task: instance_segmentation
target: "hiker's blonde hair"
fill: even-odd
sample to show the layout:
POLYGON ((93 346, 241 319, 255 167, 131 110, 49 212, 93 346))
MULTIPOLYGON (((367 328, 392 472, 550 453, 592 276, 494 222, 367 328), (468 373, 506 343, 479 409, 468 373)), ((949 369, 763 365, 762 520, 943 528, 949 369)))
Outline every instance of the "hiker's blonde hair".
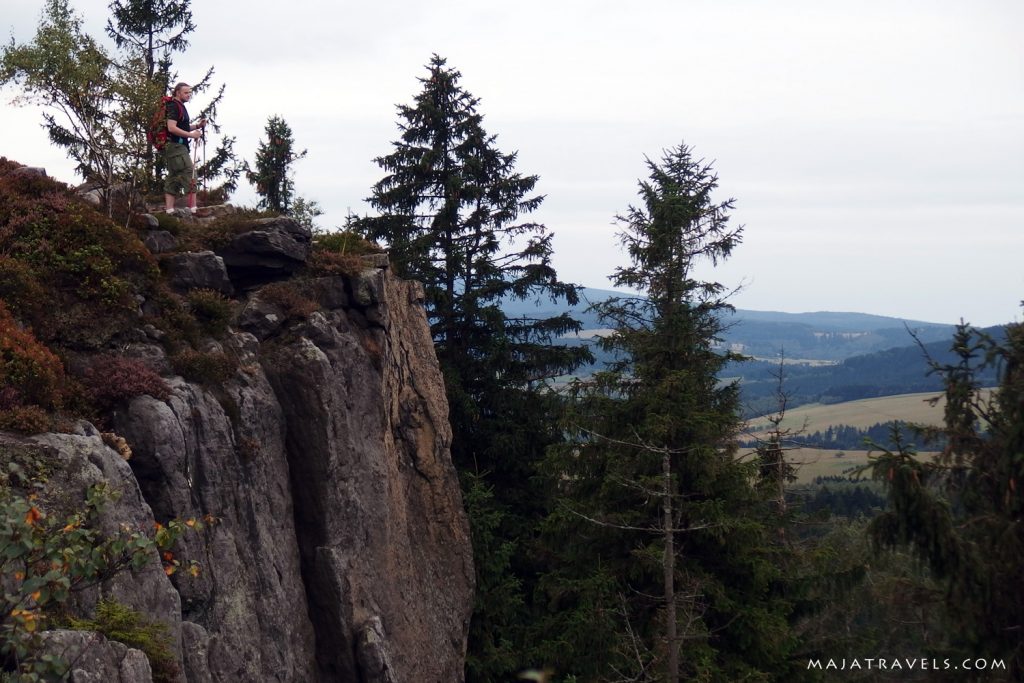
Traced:
POLYGON ((191 87, 189 84, 182 82, 178 82, 174 87, 172 94, 173 96, 177 96, 182 88, 191 87))

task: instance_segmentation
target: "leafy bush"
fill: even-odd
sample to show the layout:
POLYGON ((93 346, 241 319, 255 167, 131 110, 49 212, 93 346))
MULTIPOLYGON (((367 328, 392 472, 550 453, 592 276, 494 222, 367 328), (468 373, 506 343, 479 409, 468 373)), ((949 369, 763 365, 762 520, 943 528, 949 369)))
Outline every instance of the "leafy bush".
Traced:
POLYGON ((382 248, 351 231, 339 231, 332 233, 328 233, 317 235, 314 241, 314 250, 357 256, 376 253, 383 253, 382 248))
POLYGON ((187 300, 173 291, 166 284, 161 283, 155 289, 148 302, 153 311, 145 320, 164 332, 165 336, 162 341, 168 350, 183 343, 194 345, 199 343, 202 332, 202 327, 189 309, 187 300))
POLYGON ((20 173, 18 164, 0 158, 0 251, 8 261, 1 265, 3 297, 43 342, 97 349, 137 319, 136 294, 145 294, 157 280, 159 273, 154 260, 132 231, 117 225, 75 196, 72 190, 63 184, 42 176, 20 173))
MULTIPOLYGON (((158 229, 166 231, 175 236, 181 235, 182 229, 182 224, 180 220, 171 214, 161 212, 161 213, 154 214, 158 224, 158 229)), ((162 196, 160 201, 163 201, 162 196)))
POLYGON ((36 434, 50 431, 53 422, 49 414, 37 406, 24 406, 16 405, 7 409, 0 409, 0 430, 16 432, 27 434, 36 434))
POLYGON ((147 657, 152 669, 154 683, 175 683, 179 680, 180 670, 174 652, 171 634, 167 625, 161 622, 147 619, 140 613, 112 599, 104 599, 97 604, 94 619, 69 619, 67 626, 73 629, 99 632, 108 639, 120 642, 128 646, 142 651, 147 657))
POLYGON ((259 290, 259 299, 278 307, 285 316, 290 319, 304 319, 318 309, 318 303, 303 292, 300 284, 293 281, 268 284, 259 290))
MULTIPOLYGON (((19 681, 53 680, 67 673, 67 664, 54 655, 42 655, 39 633, 50 625, 67 625, 66 606, 71 595, 130 569, 139 570, 160 556, 165 573, 173 575, 180 565, 171 550, 186 531, 204 529, 203 521, 193 519, 157 524, 152 535, 123 526, 115 535, 103 535, 99 530, 100 512, 118 494, 103 483, 90 486, 82 503, 71 503, 63 512, 44 508, 39 496, 52 472, 53 464, 33 454, 15 450, 0 450, 0 587, 0 662, 6 671, 16 673, 19 681)), ((156 680, 177 681, 174 659, 158 627, 134 620, 125 608, 100 604, 95 621, 89 625, 107 636, 143 650, 151 660, 156 680)), ((188 574, 198 576, 198 564, 189 562, 188 574)), ((214 523, 216 519, 206 516, 205 523, 214 523)))
POLYGON ((0 254, 0 300, 7 303, 13 315, 27 319, 37 318, 42 312, 42 305, 46 298, 45 290, 35 279, 30 268, 26 264, 4 255, 0 254))
POLYGON ((140 360, 121 356, 105 354, 94 357, 90 366, 84 373, 83 378, 86 389, 96 408, 103 410, 109 409, 120 401, 140 395, 147 394, 159 400, 166 400, 170 395, 170 387, 159 375, 140 360))
POLYGON ((203 352, 190 349, 186 349, 172 356, 171 361, 175 371, 182 375, 185 379, 207 385, 216 386, 225 382, 235 375, 238 365, 237 359, 220 352, 203 352))
POLYGON ((39 482, 32 465, 12 459, 2 464, 0 494, 0 579, 4 588, 0 601, 0 656, 16 668, 23 680, 37 680, 39 675, 60 674, 67 668, 56 657, 40 658, 38 633, 74 592, 111 577, 128 568, 139 569, 152 560, 156 544, 142 532, 123 531, 112 537, 102 536, 96 528, 97 515, 111 495, 103 485, 90 487, 84 506, 69 516, 50 516, 37 505, 33 485, 39 482))
POLYGON ((191 312, 204 332, 215 337, 221 337, 227 333, 229 324, 233 315, 233 305, 231 300, 218 292, 208 289, 197 289, 189 292, 187 298, 191 312))
POLYGON ((308 273, 313 276, 332 276, 341 275, 352 276, 357 274, 367 267, 361 256, 327 251, 314 251, 307 262, 308 273))
POLYGON ((4 386, 6 390, 4 401, 9 407, 31 405, 47 409, 55 409, 61 406, 64 383, 64 371, 60 360, 29 331, 20 328, 4 303, 0 300, 0 386, 4 386))

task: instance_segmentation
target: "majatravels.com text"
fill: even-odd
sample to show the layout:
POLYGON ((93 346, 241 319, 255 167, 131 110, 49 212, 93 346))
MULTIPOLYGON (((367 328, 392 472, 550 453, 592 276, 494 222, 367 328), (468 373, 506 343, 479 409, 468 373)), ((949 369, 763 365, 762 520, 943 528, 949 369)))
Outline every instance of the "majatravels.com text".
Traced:
POLYGON ((957 661, 946 658, 942 659, 926 658, 861 658, 847 659, 809 659, 807 669, 835 671, 878 670, 895 671, 960 670, 973 671, 996 670, 1006 671, 1006 666, 1003 660, 992 660, 980 658, 957 661))

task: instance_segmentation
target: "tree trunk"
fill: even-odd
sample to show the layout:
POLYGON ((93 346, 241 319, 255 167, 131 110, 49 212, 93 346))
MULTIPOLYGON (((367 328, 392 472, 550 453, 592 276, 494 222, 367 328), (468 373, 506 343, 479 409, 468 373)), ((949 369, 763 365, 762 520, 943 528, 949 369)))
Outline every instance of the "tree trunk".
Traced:
POLYGON ((665 614, 665 630, 667 650, 667 672, 666 681, 670 683, 679 683, 679 653, 677 633, 677 620, 674 585, 675 565, 673 508, 672 503, 672 489, 671 456, 667 451, 663 456, 663 468, 664 484, 663 507, 664 553, 663 561, 665 614))

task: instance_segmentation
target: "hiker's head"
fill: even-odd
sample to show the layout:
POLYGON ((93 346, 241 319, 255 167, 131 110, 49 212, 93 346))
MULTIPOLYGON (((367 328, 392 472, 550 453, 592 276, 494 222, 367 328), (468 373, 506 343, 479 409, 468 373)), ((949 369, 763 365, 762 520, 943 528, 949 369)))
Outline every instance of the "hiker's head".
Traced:
POLYGON ((191 96, 192 90, 191 86, 183 82, 176 84, 173 90, 172 96, 182 101, 187 101, 191 96))

